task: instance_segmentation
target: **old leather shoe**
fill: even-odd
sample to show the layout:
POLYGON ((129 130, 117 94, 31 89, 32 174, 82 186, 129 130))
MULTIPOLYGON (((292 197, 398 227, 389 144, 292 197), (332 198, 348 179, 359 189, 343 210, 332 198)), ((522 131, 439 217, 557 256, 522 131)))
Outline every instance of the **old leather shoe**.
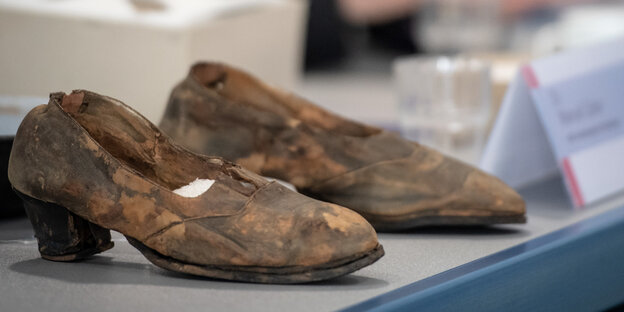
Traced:
POLYGON ((153 263, 165 269, 223 279, 267 283, 296 283, 327 279, 349 273, 372 263, 384 254, 374 230, 362 217, 345 208, 311 199, 265 179, 237 165, 217 157, 201 156, 175 145, 152 124, 139 114, 117 100, 86 91, 75 91, 70 95, 52 93, 49 104, 36 107, 27 115, 17 132, 9 162, 9 178, 14 188, 25 200, 25 207, 35 229, 42 257, 52 260, 67 261, 82 258, 112 247, 109 229, 120 232, 153 263), (209 187, 196 194, 182 194, 176 191, 197 179, 210 182, 209 187))
POLYGON ((470 166, 417 143, 408 141, 395 134, 345 119, 330 113, 301 98, 269 86, 240 70, 222 64, 200 63, 192 67, 187 78, 173 90, 164 116, 160 125, 162 130, 178 142, 196 152, 211 155, 219 155, 232 160, 257 173, 291 182, 301 192, 318 199, 335 203, 355 210, 373 224, 377 230, 396 230, 427 225, 481 225, 525 222, 525 203, 518 194, 498 179, 470 166))

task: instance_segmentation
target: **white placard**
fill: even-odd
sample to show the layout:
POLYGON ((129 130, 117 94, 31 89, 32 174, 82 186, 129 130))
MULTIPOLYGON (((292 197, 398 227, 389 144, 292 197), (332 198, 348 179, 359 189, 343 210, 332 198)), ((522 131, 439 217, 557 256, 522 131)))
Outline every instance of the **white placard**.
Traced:
POLYGON ((508 90, 481 162, 481 167, 515 187, 520 187, 561 171, 574 206, 581 207, 624 190, 624 39, 582 49, 563 53, 535 61, 523 67, 508 90))

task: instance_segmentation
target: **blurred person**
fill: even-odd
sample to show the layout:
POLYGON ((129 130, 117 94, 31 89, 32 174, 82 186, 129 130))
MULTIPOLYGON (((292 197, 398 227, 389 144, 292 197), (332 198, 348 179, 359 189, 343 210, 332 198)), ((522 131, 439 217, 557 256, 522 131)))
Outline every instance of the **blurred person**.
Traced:
MULTIPOLYGON (((414 21, 423 18, 423 9, 428 5, 452 2, 464 6, 485 4, 489 0, 446 0, 434 2, 434 0, 311 0, 306 47, 306 69, 336 65, 354 50, 366 48, 380 49, 397 55, 418 53, 423 51, 418 45, 419 41, 417 27, 423 27, 414 21), (364 36, 367 46, 363 46, 352 37, 364 36)), ((506 0, 496 1, 490 0, 498 9, 503 21, 513 21, 535 11, 552 9, 581 2, 587 2, 592 0, 506 0)))
MULTIPOLYGON (((383 23, 412 15, 416 11, 423 5, 432 2, 427 0, 338 0, 342 15, 347 20, 352 23, 359 24, 372 24, 383 23)), ((507 17, 513 17, 538 9, 548 7, 555 7, 563 5, 568 5, 579 2, 588 1, 586 0, 501 0, 492 2, 498 2, 502 14, 507 17)), ((462 0, 465 4, 476 3, 482 3, 486 1, 482 0, 462 0)))

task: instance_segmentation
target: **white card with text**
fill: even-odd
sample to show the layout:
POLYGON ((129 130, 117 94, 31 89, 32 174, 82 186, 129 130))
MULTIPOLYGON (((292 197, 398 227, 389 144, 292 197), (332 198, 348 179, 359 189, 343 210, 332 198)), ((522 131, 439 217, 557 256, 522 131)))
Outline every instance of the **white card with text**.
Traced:
POLYGON ((508 91, 480 164, 483 169, 502 178, 506 182, 515 187, 520 187, 557 172, 561 172, 572 201, 576 207, 581 207, 624 190, 624 39, 588 48, 566 52, 535 61, 523 67, 508 91))

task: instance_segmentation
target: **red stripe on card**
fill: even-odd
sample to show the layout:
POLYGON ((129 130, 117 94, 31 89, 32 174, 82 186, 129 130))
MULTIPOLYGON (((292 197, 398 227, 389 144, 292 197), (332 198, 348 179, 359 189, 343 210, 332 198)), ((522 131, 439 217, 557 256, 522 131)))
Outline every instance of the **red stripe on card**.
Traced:
POLYGON ((526 65, 522 67, 521 71, 524 78, 529 87, 534 89, 539 87, 539 83, 534 71, 530 65, 526 65))
POLYGON ((585 204, 573 170, 569 160, 569 158, 563 158, 563 171, 571 191, 574 202, 577 207, 581 207, 585 204))

